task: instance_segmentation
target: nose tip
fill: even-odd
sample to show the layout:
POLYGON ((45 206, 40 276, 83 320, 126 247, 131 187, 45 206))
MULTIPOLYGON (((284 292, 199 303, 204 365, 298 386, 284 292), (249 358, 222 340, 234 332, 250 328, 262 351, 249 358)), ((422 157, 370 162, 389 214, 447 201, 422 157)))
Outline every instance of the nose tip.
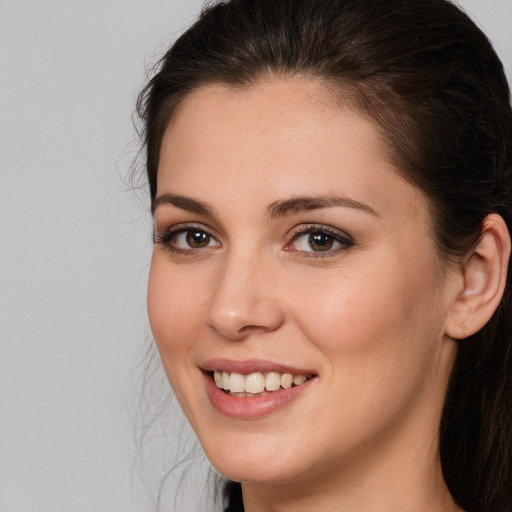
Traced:
POLYGON ((282 312, 276 304, 267 299, 253 300, 249 302, 236 301, 232 303, 219 301, 217 296, 215 301, 210 302, 208 318, 208 325, 223 337, 234 340, 241 340, 253 334, 262 334, 276 330, 283 324, 283 317, 282 312))
POLYGON ((207 325, 223 337, 234 340, 241 340, 253 334, 262 334, 274 331, 280 327, 285 319, 278 299, 275 295, 271 280, 271 272, 263 272, 261 260, 257 265, 234 265, 238 268, 227 268, 220 276, 208 305, 207 316, 207 325))

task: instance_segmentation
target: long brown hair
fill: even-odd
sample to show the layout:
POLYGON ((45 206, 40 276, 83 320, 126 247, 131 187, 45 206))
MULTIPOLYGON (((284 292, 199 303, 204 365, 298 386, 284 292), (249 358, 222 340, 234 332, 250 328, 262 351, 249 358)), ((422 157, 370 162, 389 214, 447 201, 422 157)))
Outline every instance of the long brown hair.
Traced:
MULTIPOLYGON (((176 106, 193 90, 205 84, 218 83, 244 88, 267 76, 300 76, 323 80, 330 89, 343 95, 359 113, 371 119, 380 129, 392 162, 401 174, 429 196, 439 254, 446 258, 459 258, 478 241, 485 216, 493 212, 502 216, 511 232, 512 224, 512 114, 509 89, 503 67, 487 38, 465 13, 447 0, 234 0, 207 7, 197 22, 179 38, 162 59, 160 68, 139 97, 138 110, 144 124, 147 175, 152 200, 155 196, 161 138, 176 106)), ((512 508, 512 319, 510 262, 506 292, 491 321, 478 333, 460 342, 440 426, 440 450, 445 479, 454 498, 468 512, 510 512, 512 508)), ((228 510, 243 510, 239 485, 232 482, 227 488, 232 501, 228 510)))

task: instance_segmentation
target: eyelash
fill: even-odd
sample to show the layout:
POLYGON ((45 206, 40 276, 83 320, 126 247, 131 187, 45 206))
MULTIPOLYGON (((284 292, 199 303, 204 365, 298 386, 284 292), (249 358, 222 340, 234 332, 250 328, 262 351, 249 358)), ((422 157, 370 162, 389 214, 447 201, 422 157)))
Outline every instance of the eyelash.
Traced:
POLYGON ((327 258, 337 255, 341 252, 351 248, 355 246, 355 243, 350 236, 339 231, 329 226, 314 224, 300 226, 302 227, 293 233, 291 240, 286 244, 285 249, 287 251, 291 251, 294 249, 288 249, 292 244, 297 242, 301 238, 307 235, 319 234, 326 235, 335 242, 339 243, 340 247, 323 251, 298 251, 303 257, 312 258, 327 258))
POLYGON ((190 224, 188 225, 182 225, 164 230, 162 233, 155 233, 154 240, 155 244, 159 244, 165 246, 172 254, 197 255, 201 250, 201 248, 192 248, 186 249, 178 247, 173 244, 178 236, 189 232, 204 233, 208 235, 213 240, 217 241, 215 237, 206 229, 202 226, 198 225, 190 224))
MULTIPOLYGON (((284 250, 288 252, 294 251, 291 246, 306 235, 319 234, 327 235, 332 240, 340 245, 340 247, 323 251, 297 251, 302 257, 309 258, 325 258, 334 256, 341 252, 354 247, 355 243, 350 236, 342 233, 329 226, 314 224, 302 226, 302 228, 294 232, 292 237, 289 242, 285 245, 284 250)), ((155 233, 154 240, 155 244, 159 244, 165 246, 172 254, 195 255, 199 255, 203 249, 209 248, 209 245, 201 248, 190 248, 186 249, 177 247, 174 243, 179 235, 185 234, 190 232, 203 233, 209 236, 215 242, 220 245, 216 238, 209 231, 202 226, 191 224, 189 225, 182 225, 165 230, 161 233, 155 233)))

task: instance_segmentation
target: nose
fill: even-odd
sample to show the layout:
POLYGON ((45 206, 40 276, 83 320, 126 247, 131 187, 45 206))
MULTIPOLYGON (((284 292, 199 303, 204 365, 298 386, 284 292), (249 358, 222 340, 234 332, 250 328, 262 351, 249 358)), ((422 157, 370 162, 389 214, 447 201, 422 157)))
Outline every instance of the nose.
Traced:
POLYGON ((213 292, 208 305, 207 320, 209 327, 224 337, 233 340, 242 340, 253 334, 262 334, 277 330, 284 322, 284 313, 276 293, 276 276, 270 265, 265 263, 262 258, 250 257, 238 257, 233 254, 225 263, 217 278, 213 292))

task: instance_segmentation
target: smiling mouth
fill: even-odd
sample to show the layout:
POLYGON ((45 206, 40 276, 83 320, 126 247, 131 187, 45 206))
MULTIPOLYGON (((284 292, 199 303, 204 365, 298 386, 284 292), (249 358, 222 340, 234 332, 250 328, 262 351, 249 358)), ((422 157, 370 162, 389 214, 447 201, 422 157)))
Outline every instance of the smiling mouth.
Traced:
POLYGON ((238 397, 248 397, 252 398, 264 396, 276 391, 299 386, 303 384, 315 376, 312 374, 297 374, 273 372, 256 372, 244 375, 240 373, 216 370, 210 373, 214 380, 217 387, 222 390, 227 394, 238 397))

